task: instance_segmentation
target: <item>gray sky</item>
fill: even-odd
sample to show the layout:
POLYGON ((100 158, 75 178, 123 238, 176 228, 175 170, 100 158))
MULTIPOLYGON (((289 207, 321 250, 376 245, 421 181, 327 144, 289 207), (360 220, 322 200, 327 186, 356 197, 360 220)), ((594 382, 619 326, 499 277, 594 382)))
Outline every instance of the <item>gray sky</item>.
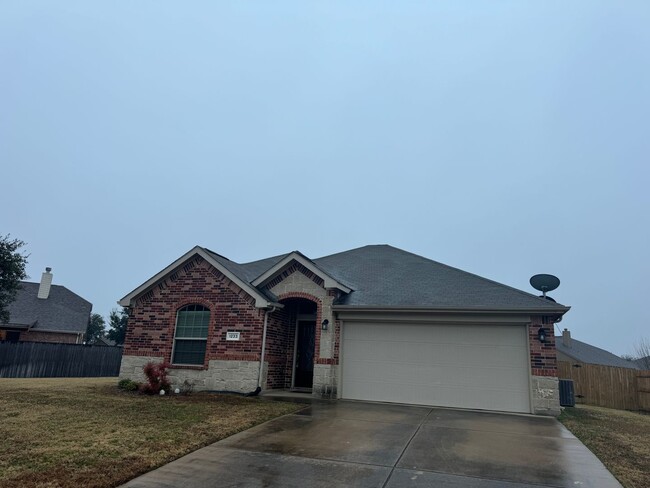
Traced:
POLYGON ((648 294, 650 234, 649 225, 650 3, 646 1, 470 2, 33 2, 24 0, 0 2, 0 232, 25 240, 30 255, 28 273, 37 282, 45 265, 53 267, 55 280, 93 302, 95 311, 106 316, 117 300, 198 243, 241 263, 297 249, 313 258, 367 244, 387 243, 530 292, 529 277, 536 273, 556 273, 563 285, 551 295, 572 308, 560 325, 571 329, 574 337, 620 354, 632 352, 635 340, 650 336, 648 294))

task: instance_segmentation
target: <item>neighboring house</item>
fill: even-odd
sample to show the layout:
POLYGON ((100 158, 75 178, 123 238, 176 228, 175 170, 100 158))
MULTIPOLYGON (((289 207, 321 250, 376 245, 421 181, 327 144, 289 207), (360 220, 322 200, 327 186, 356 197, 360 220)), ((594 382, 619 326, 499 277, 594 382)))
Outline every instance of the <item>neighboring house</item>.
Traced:
POLYGON ((99 337, 94 341, 93 345, 108 346, 114 347, 118 346, 116 342, 106 337, 99 337))
POLYGON ((638 368, 644 370, 650 370, 650 356, 646 356, 635 360, 634 361, 638 368))
POLYGON ((52 277, 51 268, 46 268, 40 283, 22 282, 15 299, 8 307, 10 318, 9 323, 0 323, 0 340, 15 342, 21 341, 30 342, 82 343, 88 325, 92 304, 63 286, 52 284, 52 277))
POLYGON ((574 364, 589 364, 619 367, 633 369, 640 369, 634 361, 629 361, 605 350, 577 340, 571 337, 570 331, 565 328, 561 336, 556 337, 557 357, 558 361, 563 361, 570 362, 574 364))
POLYGON ((242 391, 292 389, 324 397, 557 415, 559 411, 558 382, 553 326, 570 308, 387 245, 371 245, 312 260, 298 251, 241 265, 198 245, 117 302, 130 310, 120 377, 142 380, 142 366, 149 361, 172 363, 170 377, 174 385, 191 380, 197 389, 242 391))

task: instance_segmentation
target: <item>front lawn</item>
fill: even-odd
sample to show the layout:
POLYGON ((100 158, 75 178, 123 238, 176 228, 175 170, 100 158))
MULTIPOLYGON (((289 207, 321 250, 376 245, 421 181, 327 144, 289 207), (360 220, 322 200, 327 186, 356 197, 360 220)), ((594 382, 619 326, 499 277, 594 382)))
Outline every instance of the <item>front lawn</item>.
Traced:
POLYGON ((296 404, 266 401, 255 398, 195 393, 188 397, 147 396, 117 390, 117 379, 58 379, 0 379, 0 487, 112 487, 199 448, 270 419, 303 408, 296 404))
POLYGON ((627 488, 641 488, 650 487, 650 415, 645 414, 585 405, 581 405, 565 409, 559 419, 565 426, 589 448, 617 478, 627 488))

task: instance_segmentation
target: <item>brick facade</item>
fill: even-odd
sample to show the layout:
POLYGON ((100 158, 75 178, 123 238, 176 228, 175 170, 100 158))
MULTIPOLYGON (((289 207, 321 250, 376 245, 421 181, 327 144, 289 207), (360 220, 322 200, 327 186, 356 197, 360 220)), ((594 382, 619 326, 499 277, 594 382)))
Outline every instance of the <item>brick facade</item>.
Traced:
POLYGON ((531 377, 532 409, 534 414, 556 416, 560 414, 559 389, 557 362, 557 356, 554 332, 554 323, 541 316, 533 316, 528 328, 529 332, 530 363, 531 377), (540 342, 538 336, 540 328, 544 328, 546 332, 546 339, 544 343, 540 342))
POLYGON ((151 290, 136 300, 135 306, 131 308, 128 327, 124 345, 124 356, 137 356, 160 357, 171 362, 177 309, 189 304, 201 304, 210 310, 210 319, 204 364, 197 369, 207 369, 209 360, 259 361, 260 357, 264 311, 254 307, 250 296, 198 256, 168 276, 151 290), (240 331, 240 341, 226 341, 226 331, 240 331))
MULTIPOLYGON (((301 299, 310 301, 316 305, 316 316, 314 361, 313 394, 318 397, 332 397, 337 390, 338 374, 337 338, 340 334, 340 326, 336 323, 332 309, 333 303, 338 296, 338 290, 325 290, 323 280, 302 265, 294 263, 267 284, 266 288, 282 302, 292 299, 301 299), (322 330, 323 320, 328 320, 329 326, 327 331, 322 330)), ((291 383, 291 370, 285 372, 284 385, 291 383)), ((284 327, 290 326, 295 327, 295 318, 284 327)), ((289 353, 292 361, 293 357, 292 346, 289 353)), ((288 340, 293 347, 293 336, 288 340)))
POLYGON ((554 324, 551 322, 545 325, 543 318, 532 316, 529 329, 530 364, 532 376, 540 376, 557 377, 557 362, 554 329, 554 324), (546 342, 541 343, 538 338, 539 329, 543 327, 546 331, 546 342))
POLYGON ((267 338, 265 356, 265 362, 268 362, 268 366, 267 387, 272 389, 277 388, 282 389, 291 387, 291 378, 293 363, 293 354, 295 335, 295 328, 296 324, 295 317, 290 307, 283 309, 277 310, 269 316, 267 327, 267 338))
MULTIPOLYGON (((199 373, 220 361, 237 361, 256 362, 259 366, 265 311, 254 307, 254 301, 248 294, 200 257, 196 256, 193 260, 183 265, 137 299, 129 314, 129 324, 124 344, 125 372, 137 367, 143 361, 135 361, 134 357, 153 358, 171 362, 177 310, 186 305, 199 303, 210 310, 210 319, 204 364, 199 366, 172 366, 172 370, 196 370, 196 378, 209 378, 208 382, 216 382, 215 372, 199 373), (240 331, 241 341, 225 341, 227 331, 240 331)), ((268 315, 265 355, 266 379, 264 388, 289 388, 291 384, 295 335, 295 312, 290 305, 268 315)), ((291 280, 290 288, 300 290, 279 293, 278 299, 287 303, 300 297, 316 304, 318 325, 322 322, 324 302, 327 308, 326 314, 332 324, 331 304, 336 295, 322 288, 323 281, 301 265, 292 265, 267 285, 276 293, 291 280), (305 279, 310 285, 305 286, 305 279)), ((331 340, 327 336, 327 344, 321 346, 321 334, 337 334, 334 327, 324 333, 317 325, 315 339, 315 363, 333 364, 331 340)))

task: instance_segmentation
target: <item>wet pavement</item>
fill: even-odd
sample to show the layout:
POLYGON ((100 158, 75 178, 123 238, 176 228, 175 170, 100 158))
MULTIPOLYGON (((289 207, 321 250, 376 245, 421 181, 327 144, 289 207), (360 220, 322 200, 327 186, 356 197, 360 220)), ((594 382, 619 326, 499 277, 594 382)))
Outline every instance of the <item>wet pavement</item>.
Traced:
POLYGON ((275 419, 199 450, 123 485, 132 488, 173 487, 199 488, 218 487, 341 487, 346 486, 387 488, 406 487, 485 488, 582 487, 617 488, 621 486, 590 451, 554 418, 370 403, 338 401, 312 404, 299 412, 275 419))

